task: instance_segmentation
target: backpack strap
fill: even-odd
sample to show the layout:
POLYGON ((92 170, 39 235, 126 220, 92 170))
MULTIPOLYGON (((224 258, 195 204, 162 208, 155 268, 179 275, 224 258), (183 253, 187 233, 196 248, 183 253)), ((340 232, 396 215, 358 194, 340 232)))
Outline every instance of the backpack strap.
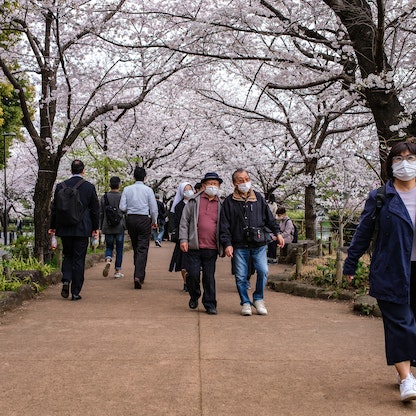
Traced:
POLYGON ((376 198, 376 207, 373 214, 372 219, 375 220, 377 219, 383 206, 385 202, 386 196, 386 184, 383 185, 377 189, 376 198))
POLYGON ((110 204, 108 198, 107 193, 108 192, 104 193, 104 198, 105 206, 109 206, 110 204))

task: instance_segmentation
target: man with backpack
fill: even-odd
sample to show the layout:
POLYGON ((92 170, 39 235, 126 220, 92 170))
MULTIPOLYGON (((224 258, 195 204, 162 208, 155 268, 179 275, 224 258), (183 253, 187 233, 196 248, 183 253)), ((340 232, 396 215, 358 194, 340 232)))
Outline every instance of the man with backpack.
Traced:
POLYGON ((71 165, 72 178, 56 185, 53 201, 51 205, 51 220, 49 234, 55 234, 61 238, 63 248, 62 279, 63 286, 61 296, 68 299, 70 290, 73 302, 81 299, 80 293, 84 282, 85 259, 89 242, 89 237, 98 236, 99 222, 99 203, 95 187, 93 184, 83 179, 84 171, 84 163, 79 160, 74 160, 71 165))
POLYGON ((123 258, 124 242, 124 237, 125 223, 123 214, 119 208, 120 198, 121 200, 120 185, 120 177, 114 176, 110 178, 110 192, 106 192, 102 197, 100 201, 100 229, 105 235, 105 242, 106 246, 105 257, 105 266, 103 272, 104 277, 108 276, 110 268, 115 244, 115 250, 116 254, 115 261, 115 271, 114 278, 121 278, 125 276, 121 273, 121 267, 123 258))

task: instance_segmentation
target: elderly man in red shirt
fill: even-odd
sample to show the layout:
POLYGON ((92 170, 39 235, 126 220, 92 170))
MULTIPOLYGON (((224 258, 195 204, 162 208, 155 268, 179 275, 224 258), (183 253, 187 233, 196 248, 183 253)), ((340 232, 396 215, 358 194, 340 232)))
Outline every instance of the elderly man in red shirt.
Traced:
POLYGON ((190 198, 182 213, 179 229, 179 234, 180 248, 186 255, 186 261, 188 274, 186 280, 188 290, 190 297, 189 306, 192 310, 198 308, 198 300, 201 296, 200 279, 200 274, 202 269, 202 278, 203 292, 202 301, 207 313, 213 315, 217 314, 217 307, 215 281, 215 266, 218 255, 223 253, 219 243, 219 223, 221 204, 218 195, 220 186, 223 181, 214 171, 206 174, 202 181, 202 191, 190 198))

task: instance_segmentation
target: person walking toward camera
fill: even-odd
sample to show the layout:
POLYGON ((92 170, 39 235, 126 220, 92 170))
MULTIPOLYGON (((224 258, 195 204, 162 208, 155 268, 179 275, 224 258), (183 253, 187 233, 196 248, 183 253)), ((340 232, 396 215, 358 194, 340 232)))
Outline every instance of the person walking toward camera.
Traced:
POLYGON ((370 192, 348 251, 343 270, 344 275, 349 282, 353 281, 360 257, 365 253, 376 234, 373 253, 371 259, 369 279, 370 285, 369 294, 375 298, 382 314, 385 337, 385 349, 387 365, 394 365, 397 371, 400 384, 401 401, 416 400, 416 380, 411 371, 411 366, 416 364, 416 246, 415 238, 416 206, 416 150, 415 137, 412 140, 396 143, 391 149, 385 163, 386 174, 389 179, 385 186, 370 192))
POLYGON ((223 254, 219 242, 219 220, 221 208, 221 203, 218 197, 220 185, 223 181, 214 171, 206 174, 202 181, 202 191, 189 199, 183 210, 180 222, 179 231, 180 248, 185 254, 187 272, 186 281, 188 291, 190 296, 189 307, 195 310, 198 306, 198 300, 201 296, 200 281, 201 269, 203 290, 202 302, 208 314, 217 315, 217 308, 215 278, 215 267, 218 254, 223 254))
POLYGON ((280 234, 278 225, 267 203, 260 193, 253 191, 249 175, 245 169, 237 169, 232 176, 232 182, 234 186, 234 192, 225 199, 221 213, 220 222, 220 241, 224 248, 226 256, 234 258, 234 270, 237 289, 240 297, 241 313, 244 317, 252 315, 252 305, 248 293, 248 281, 250 262, 250 257, 257 274, 257 279, 255 289, 253 293, 253 304, 258 315, 268 315, 264 300, 264 291, 268 275, 267 248, 267 241, 259 242, 254 241, 255 236, 251 235, 251 230, 255 230, 256 234, 262 231, 273 234, 273 239, 277 239, 279 248, 284 246, 284 241, 280 234))
POLYGON ((105 243, 106 247, 105 252, 105 264, 102 276, 107 277, 110 269, 115 245, 115 250, 116 254, 115 259, 115 270, 114 279, 125 277, 121 272, 124 247, 124 237, 125 223, 124 216, 119 208, 119 204, 121 199, 120 186, 121 181, 119 177, 115 176, 110 178, 110 192, 106 192, 102 197, 100 201, 100 229, 105 235, 105 243))
POLYGON ((158 208, 155 196, 153 190, 144 184, 144 180, 146 176, 145 168, 137 166, 134 171, 135 183, 124 188, 122 193, 119 207, 121 211, 127 214, 126 220, 126 224, 133 248, 134 256, 134 289, 141 289, 144 282, 152 227, 156 230, 157 226, 158 208))
POLYGON ((68 298, 71 291, 73 301, 81 300, 80 293, 84 282, 85 260, 90 236, 98 237, 99 221, 99 203, 95 186, 91 183, 83 179, 84 171, 84 163, 79 160, 74 160, 71 165, 72 177, 61 183, 57 184, 51 206, 51 220, 49 234, 55 234, 61 238, 63 250, 62 275, 62 287, 61 294, 62 298, 68 298))

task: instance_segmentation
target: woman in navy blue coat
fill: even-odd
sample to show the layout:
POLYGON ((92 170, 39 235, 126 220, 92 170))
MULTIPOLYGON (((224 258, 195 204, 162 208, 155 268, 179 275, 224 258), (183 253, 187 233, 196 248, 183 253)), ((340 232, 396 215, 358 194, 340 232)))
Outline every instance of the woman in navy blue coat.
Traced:
POLYGON ((379 225, 370 267, 370 295, 376 298, 383 317, 385 337, 386 364, 395 366, 400 378, 401 401, 416 400, 416 381, 411 372, 411 365, 416 365, 416 251, 415 234, 416 212, 416 145, 414 139, 396 143, 392 148, 387 158, 385 167, 389 180, 386 184, 382 205, 377 214, 377 190, 371 191, 367 200, 348 252, 348 256, 344 264, 344 274, 350 283, 354 276, 359 259, 369 247, 378 221, 379 225))

